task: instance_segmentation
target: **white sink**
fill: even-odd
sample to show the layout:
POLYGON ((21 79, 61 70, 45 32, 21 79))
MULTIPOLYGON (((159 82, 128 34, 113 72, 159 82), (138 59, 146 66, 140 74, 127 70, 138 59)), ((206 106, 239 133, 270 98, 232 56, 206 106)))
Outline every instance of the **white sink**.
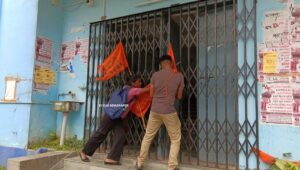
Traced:
POLYGON ((66 128, 68 113, 70 112, 74 112, 79 110, 80 106, 83 102, 73 101, 53 101, 53 108, 54 111, 63 112, 63 118, 61 134, 60 141, 60 146, 62 146, 64 145, 64 141, 66 128))
POLYGON ((54 111, 63 112, 74 112, 79 110, 80 106, 80 104, 83 102, 71 101, 54 101, 52 102, 53 104, 53 109, 54 111))

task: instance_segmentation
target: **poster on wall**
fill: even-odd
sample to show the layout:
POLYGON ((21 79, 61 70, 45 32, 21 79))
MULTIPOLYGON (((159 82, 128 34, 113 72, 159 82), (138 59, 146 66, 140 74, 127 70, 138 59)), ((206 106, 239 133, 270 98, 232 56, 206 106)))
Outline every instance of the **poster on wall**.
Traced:
POLYGON ((290 81, 292 82, 293 88, 293 104, 292 102, 293 110, 293 115, 292 120, 293 118, 293 122, 292 122, 294 126, 300 126, 300 75, 298 74, 299 75, 295 75, 290 77, 290 81))
POLYGON ((297 118, 299 118, 300 112, 299 113, 300 103, 300 76, 291 76, 289 75, 283 76, 265 76, 263 87, 263 91, 261 95, 260 107, 262 120, 263 123, 291 124, 297 125, 297 118))
POLYGON ((79 39, 75 41, 66 42, 62 44, 61 51, 61 61, 62 65, 66 65, 67 64, 75 58, 76 56, 80 56, 80 60, 84 63, 87 63, 88 57, 88 48, 89 40, 87 39, 79 39))
POLYGON ((293 115, 292 120, 293 125, 295 126, 299 126, 300 128, 300 115, 293 115))
POLYGON ((73 60, 75 57, 75 41, 69 41, 71 42, 66 42, 62 44, 61 49, 61 64, 64 65, 68 63, 68 62, 73 60))
POLYGON ((36 63, 40 65, 51 66, 52 55, 52 51, 53 43, 50 39, 47 38, 42 36, 38 36, 36 40, 36 44, 35 59, 36 63))
POLYGON ((36 42, 35 61, 34 79, 33 90, 41 93, 45 93, 47 92, 50 85, 54 85, 56 82, 56 78, 55 71, 51 68, 52 66, 52 59, 53 41, 50 39, 46 37, 42 36, 37 36, 36 42))
POLYGON ((300 6, 295 6, 293 0, 282 1, 283 9, 281 10, 266 11, 262 25, 263 37, 263 42, 258 45, 258 68, 259 82, 262 83, 263 89, 260 102, 261 120, 262 123, 285 124, 300 126, 300 114, 299 110, 300 104, 300 6))
POLYGON ((87 39, 80 39, 76 41, 76 48, 75 55, 79 55, 81 60, 83 63, 87 63, 88 61, 88 50, 89 40, 87 39))
POLYGON ((277 67, 276 69, 277 63, 277 56, 278 56, 277 52, 267 52, 262 55, 264 55, 263 58, 263 73, 277 73, 277 67))
POLYGON ((35 80, 34 82, 39 84, 43 84, 54 85, 56 82, 55 73, 52 69, 40 67, 36 67, 35 70, 34 80, 35 80))
POLYGON ((44 67, 42 67, 37 65, 35 66, 34 77, 34 83, 33 88, 34 90, 42 93, 46 93, 49 87, 50 86, 56 84, 56 75, 54 70, 50 68, 44 67))
POLYGON ((272 123, 291 124, 292 122, 292 107, 291 103, 293 102, 292 91, 291 86, 287 83, 276 83, 272 84, 268 84, 263 87, 264 90, 261 96, 261 105, 260 109, 261 109, 262 116, 266 116, 264 122, 267 123, 272 123))

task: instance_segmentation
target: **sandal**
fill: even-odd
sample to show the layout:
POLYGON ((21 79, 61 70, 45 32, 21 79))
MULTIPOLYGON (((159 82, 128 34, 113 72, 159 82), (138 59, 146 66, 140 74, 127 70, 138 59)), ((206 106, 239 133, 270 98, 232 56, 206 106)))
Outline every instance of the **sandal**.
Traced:
POLYGON ((90 159, 88 157, 84 158, 82 156, 80 152, 79 154, 79 158, 80 156, 81 161, 86 162, 90 162, 90 159))
POLYGON ((115 162, 113 162, 107 161, 105 159, 104 164, 109 165, 121 165, 121 163, 117 161, 115 162))

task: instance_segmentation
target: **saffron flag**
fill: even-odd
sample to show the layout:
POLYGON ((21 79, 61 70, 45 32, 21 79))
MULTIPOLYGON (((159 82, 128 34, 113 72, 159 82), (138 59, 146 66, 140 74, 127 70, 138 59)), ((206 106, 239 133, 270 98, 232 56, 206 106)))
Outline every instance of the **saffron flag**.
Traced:
POLYGON ((260 158, 263 162, 267 164, 271 164, 275 163, 276 159, 270 155, 262 151, 257 149, 258 148, 253 148, 253 150, 260 158))
POLYGON ((124 70, 128 67, 128 63, 126 58, 122 42, 119 42, 118 44, 111 54, 106 58, 102 64, 98 66, 98 70, 99 76, 97 79, 99 81, 108 80, 115 76, 124 70))
MULTIPOLYGON (((145 114, 149 108, 151 104, 152 100, 152 97, 150 96, 150 92, 145 92, 141 94, 137 97, 137 98, 131 109, 131 112, 134 113, 137 117, 142 118, 146 115, 145 114)), ((151 85, 149 84, 145 87, 149 87, 151 85)))
POLYGON ((176 64, 174 55, 171 43, 170 43, 168 47, 168 55, 170 55, 172 60, 172 70, 175 72, 177 72, 176 64))

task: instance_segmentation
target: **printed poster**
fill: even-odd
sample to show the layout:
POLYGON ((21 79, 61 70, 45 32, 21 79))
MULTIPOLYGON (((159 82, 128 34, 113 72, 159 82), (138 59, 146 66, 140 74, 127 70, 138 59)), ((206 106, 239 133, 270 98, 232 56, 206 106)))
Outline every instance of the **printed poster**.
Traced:
POLYGON ((51 70, 52 62, 52 55, 53 41, 48 38, 42 36, 38 36, 36 42, 36 48, 35 63, 34 82, 33 86, 33 90, 38 91, 45 94, 51 84, 52 85, 56 83, 56 77, 55 72, 52 68, 51 70))
POLYGON ((298 127, 299 123, 299 119, 300 113, 299 111, 300 107, 300 76, 285 76, 265 76, 265 83, 263 86, 263 92, 261 98, 260 106, 262 122, 265 123, 288 124, 292 124, 298 127))
POLYGON ((62 47, 61 52, 61 62, 63 66, 63 64, 67 64, 67 63, 75 58, 75 45, 76 47, 75 41, 69 41, 71 42, 67 42, 63 43, 61 49, 62 47))
POLYGON ((287 124, 296 126, 300 126, 300 115, 299 111, 300 101, 300 6, 295 6, 293 0, 281 0, 283 8, 282 10, 269 11, 265 13, 265 18, 262 24, 263 38, 263 42, 258 45, 258 74, 259 82, 261 82, 263 87, 263 91, 261 95, 260 107, 261 113, 261 121, 264 123, 287 124))
POLYGON ((277 63, 277 53, 275 52, 266 52, 268 53, 264 53, 263 60, 263 72, 266 73, 276 73, 277 71, 277 67, 276 69, 277 63))
POLYGON ((83 63, 87 63, 88 61, 88 54, 89 44, 89 40, 87 39, 81 39, 76 41, 76 46, 75 55, 79 55, 81 60, 83 63))
POLYGON ((41 36, 38 36, 36 42, 36 55, 35 59, 36 63, 42 64, 47 66, 51 66, 52 55, 52 51, 53 43, 51 40, 41 36))
POLYGON ((62 44, 61 55, 61 61, 62 65, 66 65, 67 64, 71 61, 74 60, 75 56, 80 56, 80 58, 83 63, 87 63, 88 59, 88 50, 89 40, 87 39, 79 39, 75 41, 66 42, 62 44))
POLYGON ((41 84, 45 84, 52 85, 56 83, 56 81, 55 72, 51 69, 47 68, 43 68, 37 67, 35 69, 35 75, 34 77, 35 83, 41 84))

